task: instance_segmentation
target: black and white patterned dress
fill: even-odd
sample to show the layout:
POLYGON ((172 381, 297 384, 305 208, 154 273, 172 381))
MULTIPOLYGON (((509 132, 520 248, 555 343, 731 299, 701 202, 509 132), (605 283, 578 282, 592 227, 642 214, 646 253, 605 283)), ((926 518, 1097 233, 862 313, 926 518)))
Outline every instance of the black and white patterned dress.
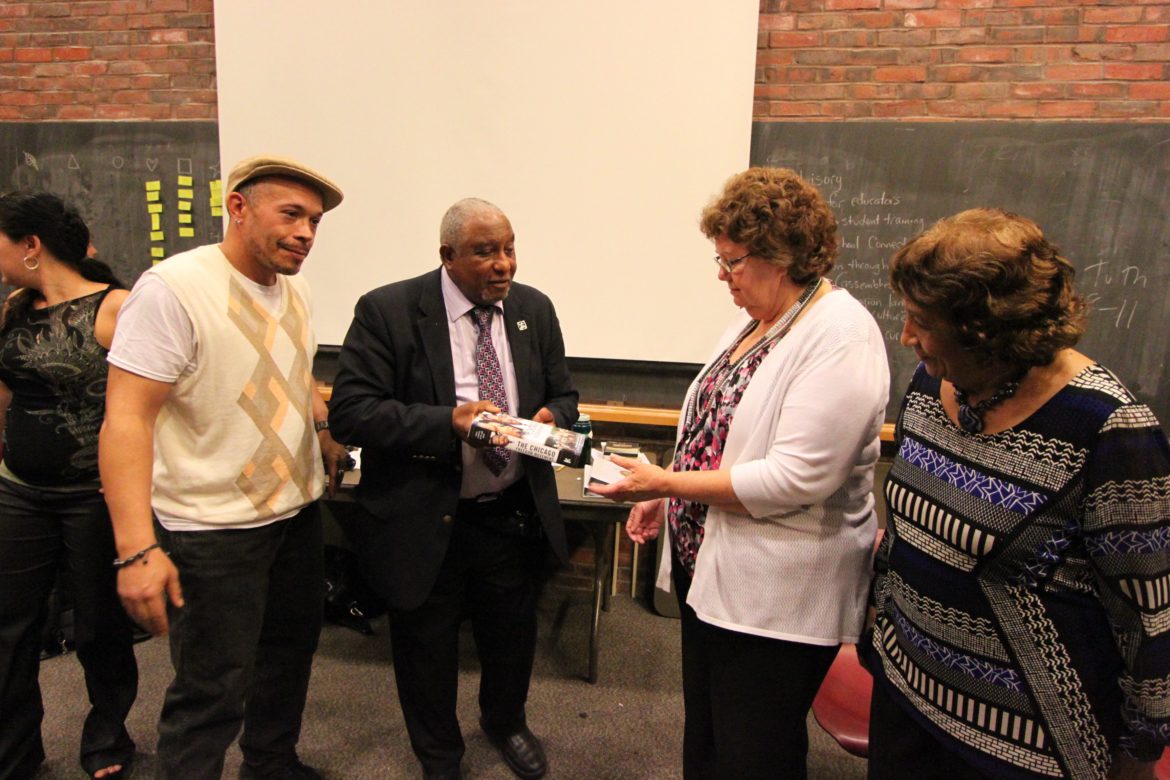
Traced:
POLYGON ((879 553, 874 594, 878 611, 869 657, 879 686, 944 745, 986 774, 999 778, 1105 778, 1115 749, 1146 761, 1156 758, 1170 738, 1170 447, 1152 412, 1102 366, 1089 366, 1028 419, 1011 429, 988 435, 966 433, 949 420, 939 399, 939 383, 919 367, 903 403, 897 430, 898 454, 885 486, 890 522, 879 553))

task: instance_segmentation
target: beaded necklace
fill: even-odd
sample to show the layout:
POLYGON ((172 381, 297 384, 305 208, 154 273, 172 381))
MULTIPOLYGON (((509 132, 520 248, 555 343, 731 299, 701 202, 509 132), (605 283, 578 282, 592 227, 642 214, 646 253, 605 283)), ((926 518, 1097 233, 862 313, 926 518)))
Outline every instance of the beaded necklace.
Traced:
POLYGON ((1010 398, 1016 393, 1025 374, 1025 370, 1002 384, 991 396, 973 405, 969 404, 969 393, 955 385, 954 390, 954 397, 958 405, 958 420, 961 428, 970 433, 981 433, 984 428, 984 416, 986 412, 1010 398))

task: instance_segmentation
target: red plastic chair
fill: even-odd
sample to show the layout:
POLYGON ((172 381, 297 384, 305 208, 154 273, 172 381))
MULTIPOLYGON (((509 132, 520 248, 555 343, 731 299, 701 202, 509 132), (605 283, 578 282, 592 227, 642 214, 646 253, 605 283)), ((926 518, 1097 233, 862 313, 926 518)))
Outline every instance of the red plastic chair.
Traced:
POLYGON ((1155 766, 1155 775, 1158 780, 1170 780, 1170 748, 1167 748, 1160 759, 1155 766))
POLYGON ((841 648, 815 698, 812 707, 816 721, 842 748, 851 754, 862 757, 868 757, 868 729, 873 678, 859 663, 855 644, 844 644, 841 648))

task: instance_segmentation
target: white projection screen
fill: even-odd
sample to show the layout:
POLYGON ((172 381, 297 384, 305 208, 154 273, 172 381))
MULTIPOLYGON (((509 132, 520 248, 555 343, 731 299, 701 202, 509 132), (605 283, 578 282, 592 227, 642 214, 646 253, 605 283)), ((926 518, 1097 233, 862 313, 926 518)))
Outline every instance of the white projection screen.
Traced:
POLYGON ((727 177, 748 165, 759 0, 611 0, 573 4, 534 0, 403 2, 396 0, 217 0, 215 7, 221 157, 225 170, 238 159, 260 152, 293 155, 338 181, 347 200, 325 218, 305 271, 313 289, 317 336, 322 345, 342 343, 357 297, 375 287, 424 272, 438 265, 438 225, 444 209, 459 198, 476 195, 498 204, 509 216, 517 233, 518 281, 537 286, 555 301, 570 356, 702 363, 735 309, 716 275, 711 243, 698 231, 698 214, 727 177))

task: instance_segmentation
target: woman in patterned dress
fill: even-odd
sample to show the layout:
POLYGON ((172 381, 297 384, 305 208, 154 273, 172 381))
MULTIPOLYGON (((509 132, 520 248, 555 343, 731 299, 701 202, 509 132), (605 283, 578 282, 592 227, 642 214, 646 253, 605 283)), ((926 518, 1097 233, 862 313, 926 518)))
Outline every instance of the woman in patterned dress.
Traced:
POLYGON ((877 616, 866 661, 875 674, 869 747, 871 778, 1153 778, 1152 766, 1170 737, 1170 451, 1155 416, 1106 369, 1072 348, 1084 330, 1085 303, 1073 289, 1073 268, 1031 220, 999 210, 976 208, 942 220, 907 243, 892 259, 891 286, 904 301, 906 317, 901 339, 921 360, 901 407, 896 432, 897 455, 885 486, 890 522, 878 553, 875 593, 877 616))
POLYGON ((104 413, 107 349, 112 340, 117 312, 127 294, 106 265, 88 257, 89 231, 77 212, 52 194, 11 193, 0 197, 0 282, 19 288, 5 302, 0 323, 0 403, 3 449, 0 465, 0 779, 21 780, 32 777, 45 757, 41 738, 42 700, 37 680, 41 630, 47 616, 46 602, 60 570, 73 597, 76 651, 84 670, 91 708, 83 727, 79 760, 90 777, 111 778, 124 774, 136 749, 123 724, 137 692, 137 668, 132 645, 132 627, 116 595, 112 530, 98 482, 97 440, 104 413))
POLYGON ((659 584, 673 583, 681 609, 684 705, 683 758, 684 778, 804 778, 807 749, 806 717, 816 692, 842 642, 856 642, 862 627, 876 525, 871 485, 888 394, 889 377, 882 337, 872 317, 855 299, 823 278, 833 265, 837 248, 836 221, 820 193, 791 170, 753 168, 728 180, 723 193, 702 213, 701 228, 715 244, 718 276, 741 309, 687 394, 673 466, 666 470, 615 457, 630 473, 626 479, 596 492, 635 502, 626 529, 639 544, 655 537, 664 521, 669 528, 671 567, 665 567, 659 584))

